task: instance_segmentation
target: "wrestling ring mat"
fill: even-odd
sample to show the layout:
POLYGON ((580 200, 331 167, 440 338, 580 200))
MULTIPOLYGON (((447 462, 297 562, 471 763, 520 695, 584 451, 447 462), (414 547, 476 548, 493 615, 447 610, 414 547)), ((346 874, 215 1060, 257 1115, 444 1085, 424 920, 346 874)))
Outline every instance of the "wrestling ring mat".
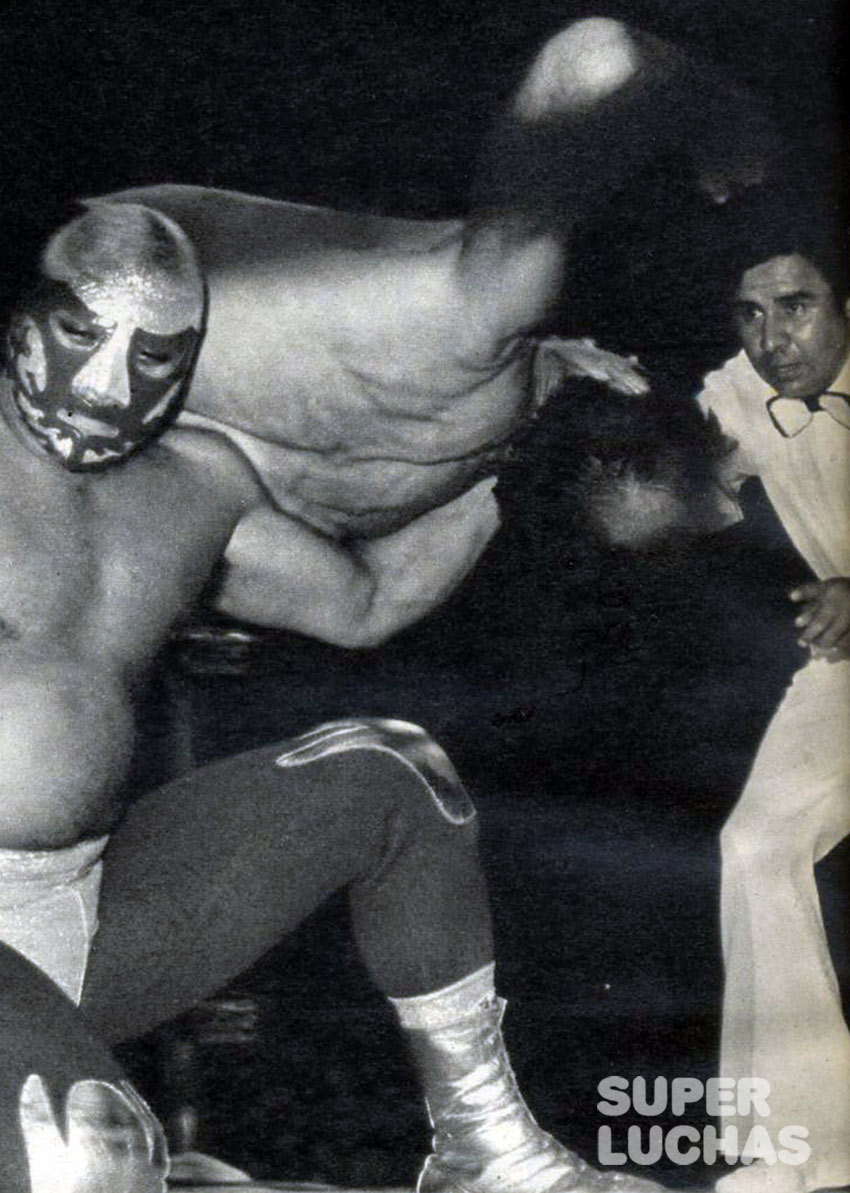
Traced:
POLYGON ((411 1188, 400 1186, 375 1186, 354 1188, 317 1182, 270 1181, 254 1181, 244 1172, 203 1153, 189 1152, 173 1158, 177 1161, 179 1171, 167 1183, 168 1191, 192 1193, 224 1193, 228 1190, 239 1191, 246 1193, 411 1193, 411 1188))

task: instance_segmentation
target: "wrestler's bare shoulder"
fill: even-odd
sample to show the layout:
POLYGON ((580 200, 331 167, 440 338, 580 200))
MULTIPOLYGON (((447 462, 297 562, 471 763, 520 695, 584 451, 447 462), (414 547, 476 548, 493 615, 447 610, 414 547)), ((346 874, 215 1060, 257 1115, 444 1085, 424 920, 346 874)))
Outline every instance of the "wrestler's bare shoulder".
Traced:
POLYGON ((129 511, 142 510, 147 512, 168 510, 170 522, 185 519, 189 523, 229 522, 258 498, 259 486, 252 467, 235 445, 214 430, 176 427, 167 431, 158 442, 148 445, 129 460, 97 475, 92 489, 93 499, 102 512, 115 520, 129 511))
POLYGON ((150 650, 155 650, 175 620, 191 608, 208 582, 240 518, 263 497, 250 465, 219 435, 207 432, 174 430, 124 463, 90 479, 90 525, 97 530, 98 573, 102 579, 93 631, 130 667, 144 666, 150 650))
POLYGON ((253 467, 238 445, 215 428, 177 424, 163 436, 160 446, 174 468, 204 490, 210 489, 227 502, 236 501, 241 509, 259 495, 260 485, 253 467))

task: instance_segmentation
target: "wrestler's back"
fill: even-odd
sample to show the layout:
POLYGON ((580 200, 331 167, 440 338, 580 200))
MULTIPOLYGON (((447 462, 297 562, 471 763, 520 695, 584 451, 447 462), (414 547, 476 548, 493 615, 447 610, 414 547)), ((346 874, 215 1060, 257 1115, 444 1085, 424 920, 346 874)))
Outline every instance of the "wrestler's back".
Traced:
POLYGON ((0 427, 0 499, 4 512, 0 533, 0 660, 0 847, 55 848, 107 831, 121 812, 115 798, 130 754, 133 732, 129 692, 179 614, 193 601, 223 551, 236 517, 227 494, 204 490, 201 464, 157 444, 128 464, 102 474, 75 475, 31 452, 0 427))
POLYGON ((528 362, 523 344, 497 338, 459 287, 457 265, 463 225, 458 221, 421 221, 345 213, 201 188, 168 185, 132 190, 115 197, 156 206, 181 224, 197 246, 209 283, 210 305, 206 336, 187 403, 187 409, 263 440, 252 455, 281 505, 327 529, 357 533, 358 523, 387 511, 389 524, 449 498, 476 472, 474 457, 507 439, 526 407, 528 362))

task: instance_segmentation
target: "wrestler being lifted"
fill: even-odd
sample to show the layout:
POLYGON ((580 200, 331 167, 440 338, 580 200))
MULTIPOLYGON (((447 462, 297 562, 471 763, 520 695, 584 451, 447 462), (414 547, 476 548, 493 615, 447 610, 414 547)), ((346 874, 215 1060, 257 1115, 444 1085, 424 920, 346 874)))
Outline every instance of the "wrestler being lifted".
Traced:
MULTIPOLYGON (((753 97, 724 82, 716 70, 666 43, 607 18, 576 21, 549 40, 538 54, 483 149, 468 220, 428 222, 350 214, 183 185, 152 186, 114 196, 151 205, 175 218, 196 245, 210 288, 209 324, 183 420, 225 431, 255 464, 279 506, 332 537, 352 539, 380 536, 445 503, 496 471, 512 438, 565 373, 593 374, 623 392, 643 392, 646 382, 630 361, 602 351, 588 341, 543 340, 535 335, 563 288, 570 234, 577 223, 596 212, 651 159, 670 154, 716 202, 762 177, 767 126, 753 97)), ((494 503, 491 480, 479 485, 480 504, 494 503)))

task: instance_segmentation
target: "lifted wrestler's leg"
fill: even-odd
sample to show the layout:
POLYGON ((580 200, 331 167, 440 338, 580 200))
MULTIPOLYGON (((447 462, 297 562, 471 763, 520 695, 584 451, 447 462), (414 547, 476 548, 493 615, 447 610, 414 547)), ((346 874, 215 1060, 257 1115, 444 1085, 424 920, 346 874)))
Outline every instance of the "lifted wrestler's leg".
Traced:
POLYGON ((495 121, 484 144, 471 199, 472 209, 458 266, 458 282, 481 327, 489 328, 497 342, 527 331, 547 315, 563 284, 567 241, 574 226, 603 210, 615 194, 651 163, 672 154, 692 163, 695 185, 716 203, 725 202, 733 191, 763 181, 775 146, 765 102, 728 79, 713 64, 654 36, 610 18, 592 17, 573 22, 548 40, 536 56, 503 114, 495 121))
POLYGON ((92 1021, 114 1041, 147 1028, 195 1002, 250 964, 334 891, 348 888, 355 937, 371 976, 392 1001, 409 1040, 434 1128, 434 1151, 420 1176, 421 1193, 565 1193, 580 1189, 641 1191, 648 1182, 594 1172, 539 1128, 518 1091, 501 1035, 502 1004, 495 998, 489 913, 477 856, 475 811, 447 756, 420 729, 399 721, 334 722, 288 744, 235 758, 197 772, 140 801, 117 832, 104 859, 100 929, 92 953, 83 1004, 92 1021))

